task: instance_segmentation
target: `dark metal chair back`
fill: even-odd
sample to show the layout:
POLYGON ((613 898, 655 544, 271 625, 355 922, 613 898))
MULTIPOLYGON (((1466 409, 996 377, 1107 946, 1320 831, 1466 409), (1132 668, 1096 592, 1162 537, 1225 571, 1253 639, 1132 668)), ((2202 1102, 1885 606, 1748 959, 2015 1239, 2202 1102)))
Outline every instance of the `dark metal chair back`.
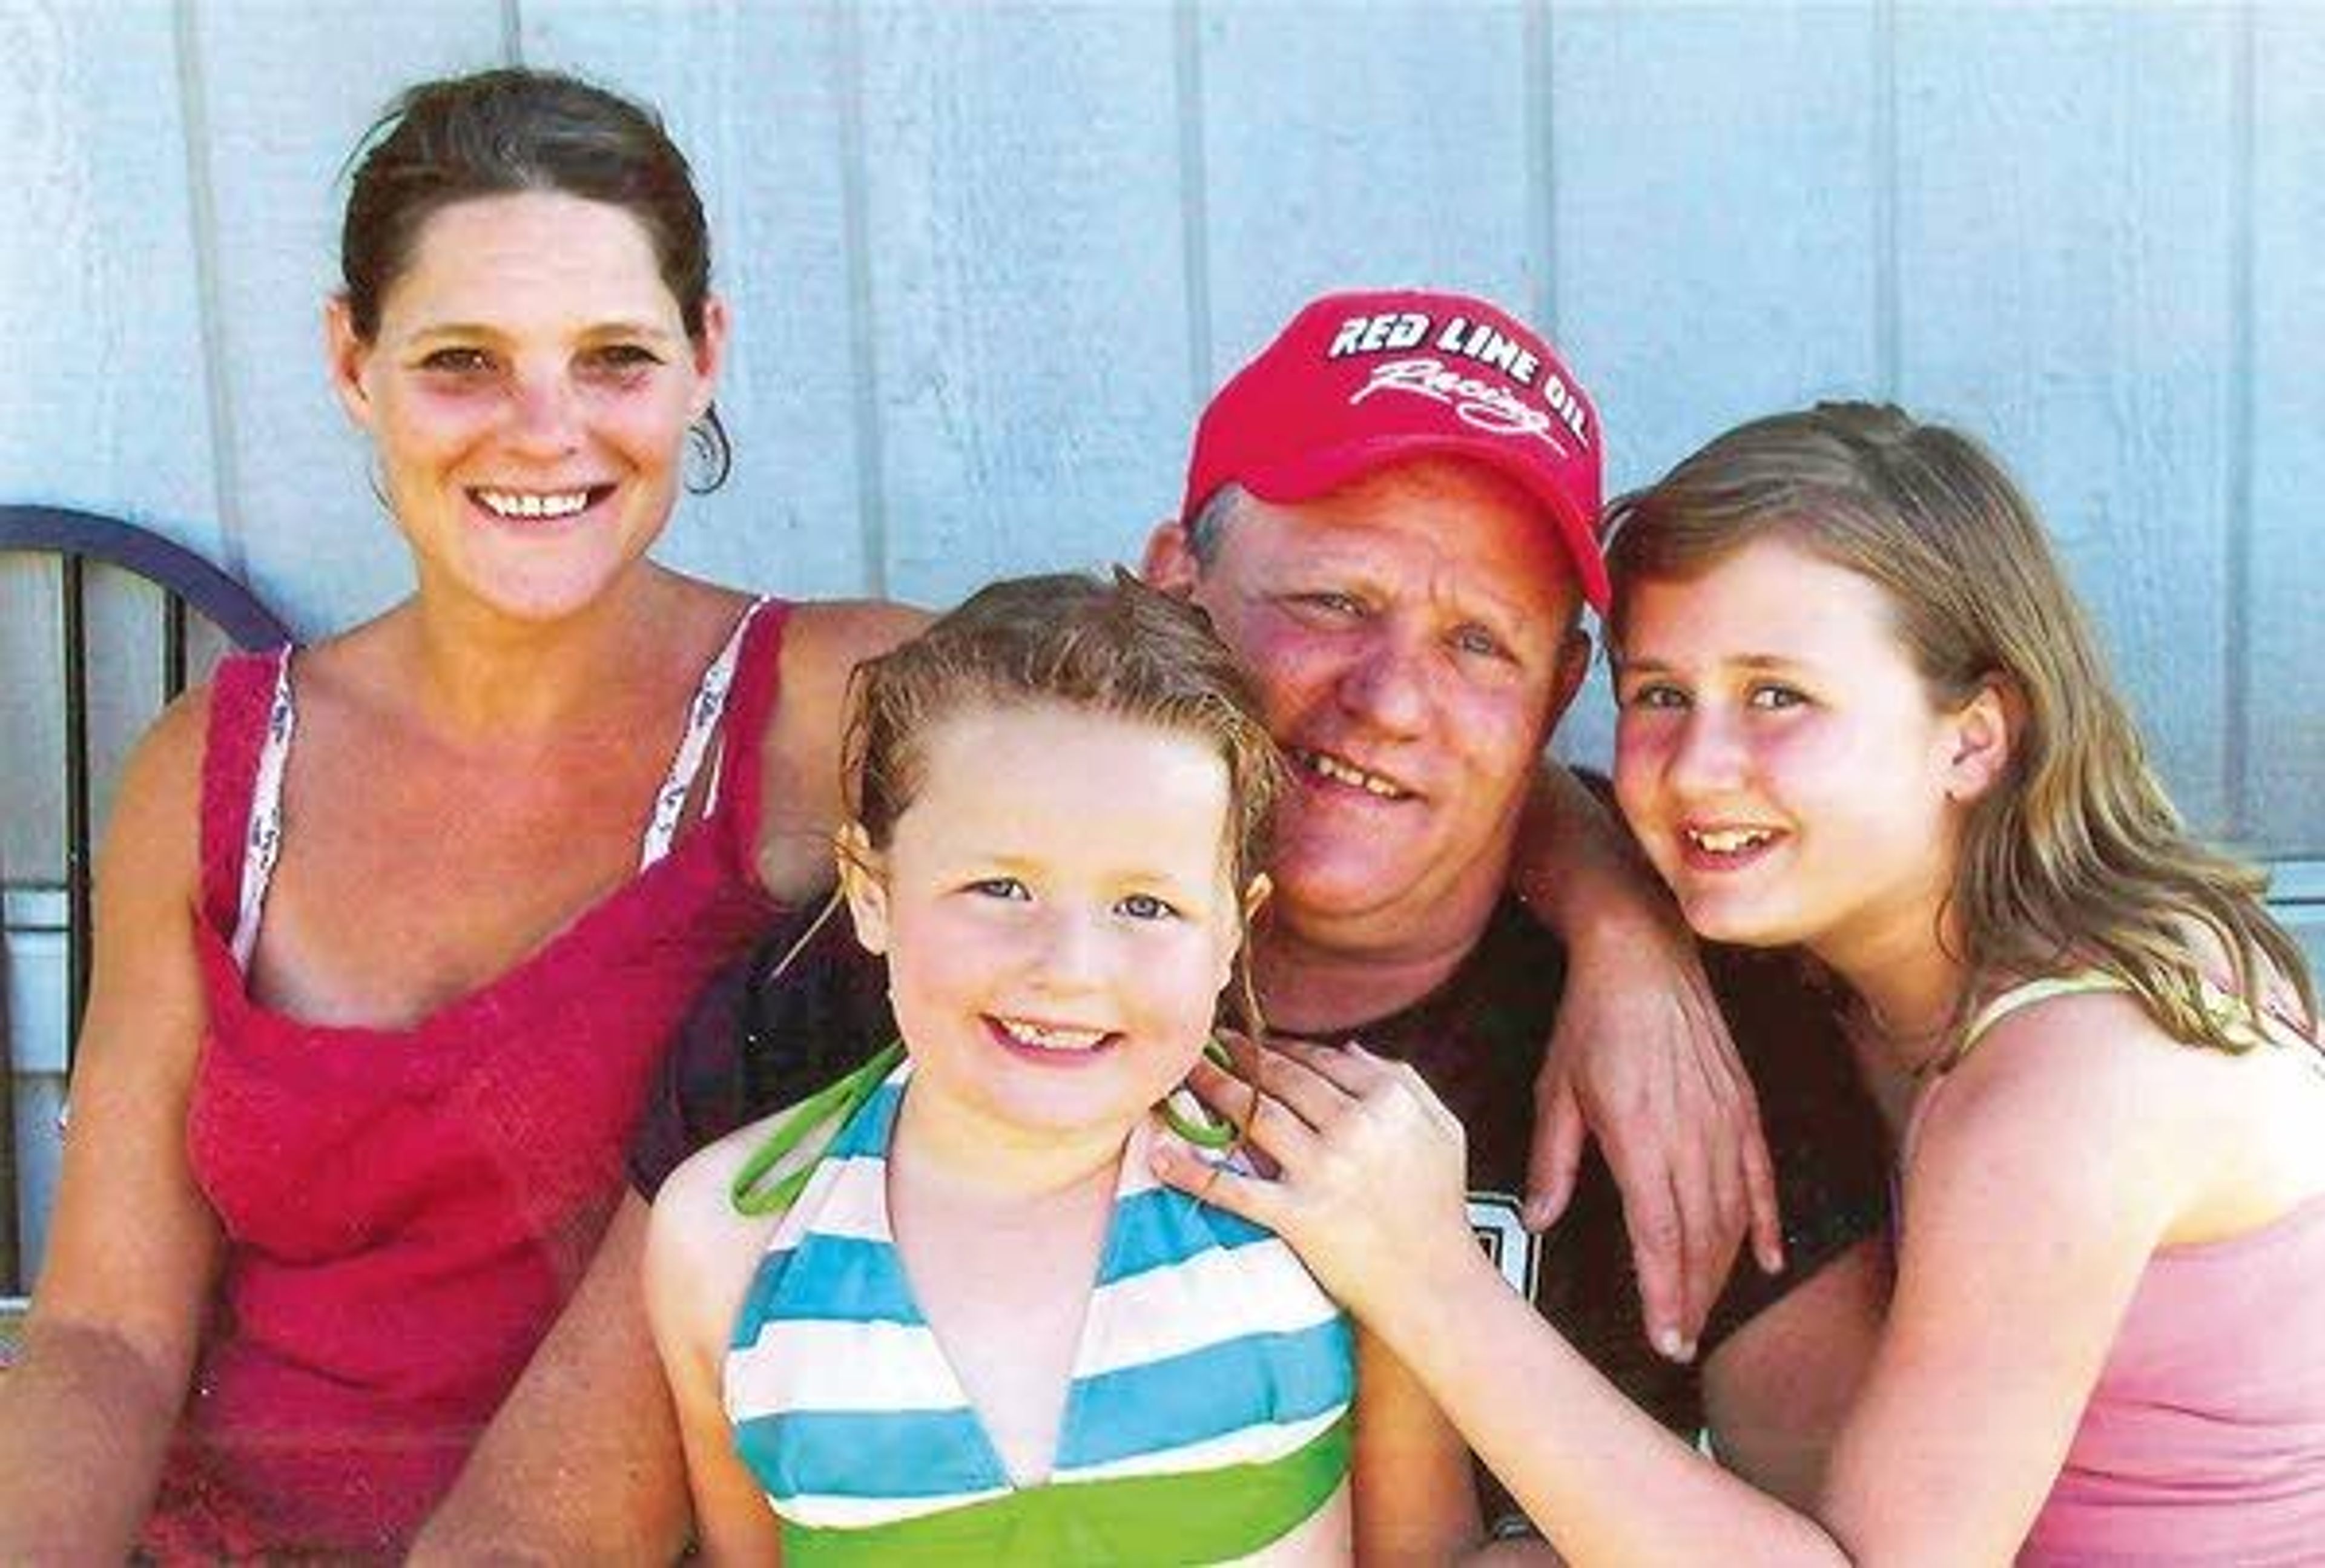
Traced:
MULTIPOLYGON (((181 545, 124 520, 72 509, 37 506, 0 506, 0 553, 28 553, 59 558, 57 586, 62 678, 63 846, 61 886, 65 913, 67 1059, 79 1029, 88 988, 91 939, 90 894, 93 847, 88 568, 113 568, 154 585, 162 595, 160 646, 154 650, 164 702, 181 694, 188 682, 189 614, 208 621, 232 644, 251 650, 292 641, 290 630, 255 595, 227 573, 181 545)), ((14 1085, 8 1051, 0 1050, 0 1283, 18 1276, 14 1230, 16 1166, 12 1137, 14 1085)))

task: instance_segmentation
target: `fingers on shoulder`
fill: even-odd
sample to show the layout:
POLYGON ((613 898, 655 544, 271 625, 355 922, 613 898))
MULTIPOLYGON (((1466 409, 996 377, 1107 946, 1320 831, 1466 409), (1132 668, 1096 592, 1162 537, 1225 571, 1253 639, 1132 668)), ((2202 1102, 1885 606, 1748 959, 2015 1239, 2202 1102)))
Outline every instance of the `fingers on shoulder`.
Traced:
POLYGON ((1462 1125, 1410 1063, 1352 1052, 1360 1072, 1346 1112, 1362 1130, 1335 1142, 1348 1159, 1358 1163, 1381 1161, 1385 1152, 1398 1154, 1413 1147, 1418 1135, 1460 1155, 1466 1149, 1466 1133, 1462 1125))
POLYGON ((1355 1043, 1336 1046, 1287 1040, 1272 1043, 1266 1051, 1246 1051, 1237 1063, 1265 1094, 1257 1109, 1265 1118, 1277 1102, 1302 1126, 1328 1135, 1346 1118, 1354 1118, 1358 1127, 1379 1127, 1417 1118, 1458 1128, 1459 1124, 1410 1063, 1374 1054, 1355 1043))
POLYGON ((1384 1113, 1416 1117, 1466 1143, 1466 1133, 1460 1119, 1453 1113, 1411 1062, 1364 1056, 1382 1068, 1385 1092, 1366 1097, 1384 1113))
POLYGON ((1190 1149, 1176 1148, 1157 1155, 1158 1173, 1171 1184, 1209 1204, 1273 1230, 1283 1230, 1288 1199, 1285 1190, 1276 1182, 1237 1169, 1226 1162, 1199 1155, 1190 1149))

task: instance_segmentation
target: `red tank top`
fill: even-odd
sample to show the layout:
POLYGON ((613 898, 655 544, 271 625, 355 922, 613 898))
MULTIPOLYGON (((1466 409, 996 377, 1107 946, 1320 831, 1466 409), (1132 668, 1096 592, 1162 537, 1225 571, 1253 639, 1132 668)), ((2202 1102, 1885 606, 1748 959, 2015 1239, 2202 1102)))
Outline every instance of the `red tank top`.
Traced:
POLYGON ((145 1545, 164 1559, 287 1548, 395 1555, 438 1500, 584 1271, 624 1183, 622 1154, 653 1065, 700 984, 779 913, 753 872, 760 790, 759 743, 773 702, 784 605, 768 604, 746 631, 725 719, 722 774, 712 810, 671 849, 506 973, 403 1030, 313 1025, 253 1002, 231 947, 279 654, 230 659, 214 682, 202 790, 202 906, 196 932, 210 1017, 190 1099, 187 1147, 193 1174, 222 1224, 226 1247, 216 1308, 145 1545))

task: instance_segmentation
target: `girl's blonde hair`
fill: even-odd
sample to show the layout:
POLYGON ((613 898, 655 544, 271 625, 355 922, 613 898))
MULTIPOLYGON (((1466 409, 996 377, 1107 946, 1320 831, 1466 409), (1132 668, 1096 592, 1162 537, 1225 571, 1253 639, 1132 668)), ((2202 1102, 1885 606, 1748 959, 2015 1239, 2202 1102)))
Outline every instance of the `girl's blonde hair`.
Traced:
POLYGON ((1690 578, 1760 537, 1779 536, 1871 580, 1886 592, 1900 638, 1941 708, 1954 710, 1988 686, 1999 688, 2015 720, 2006 773, 1971 809, 1941 928, 1958 927, 1968 980, 1960 1007, 2011 979, 2094 965, 2120 977, 2165 1030, 2181 1040, 2235 1053, 2249 1046, 2271 973, 2292 984, 2312 1031, 2316 997, 2300 946, 2265 913, 2265 875, 2193 840, 2167 798, 2033 507, 1996 460, 1969 437, 1884 405, 1835 403, 1752 422, 1717 438, 1653 486, 1619 498, 1609 507, 1612 639, 1619 651, 1630 594, 1642 580, 1690 578), (2191 932, 2207 931, 2227 955, 2244 1016, 2206 1004, 2206 960, 2191 932))

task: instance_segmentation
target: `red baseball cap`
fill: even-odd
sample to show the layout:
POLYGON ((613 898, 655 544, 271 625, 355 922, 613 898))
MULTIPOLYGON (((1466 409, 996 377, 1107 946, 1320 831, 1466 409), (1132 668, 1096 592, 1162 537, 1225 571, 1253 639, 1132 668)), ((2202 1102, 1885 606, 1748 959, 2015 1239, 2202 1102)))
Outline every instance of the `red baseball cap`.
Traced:
POLYGON ((1197 426, 1181 519, 1189 523, 1222 486, 1234 482, 1264 501, 1286 505, 1316 497, 1387 465, 1426 456, 1457 456, 1486 462, 1524 486, 1543 505, 1592 607, 1604 610, 1609 593, 1596 528, 1601 506, 1601 450, 1596 410, 1587 394, 1544 339, 1490 302, 1456 293, 1398 291, 1335 293, 1311 302, 1211 399, 1197 426))

